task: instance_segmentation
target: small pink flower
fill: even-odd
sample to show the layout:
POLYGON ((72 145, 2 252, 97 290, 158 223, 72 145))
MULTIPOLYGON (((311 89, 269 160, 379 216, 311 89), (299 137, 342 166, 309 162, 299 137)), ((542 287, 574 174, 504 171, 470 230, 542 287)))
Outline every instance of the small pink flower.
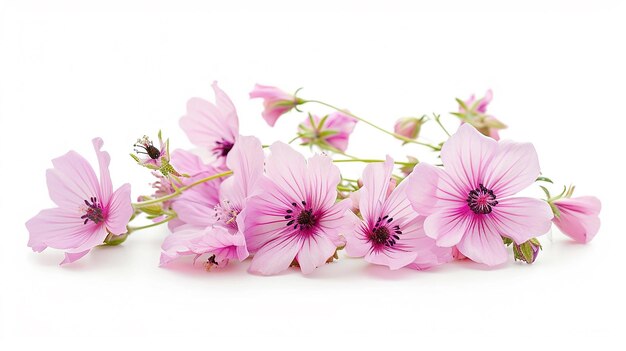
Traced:
POLYGON ((299 132, 303 145, 317 145, 321 148, 333 151, 338 151, 345 152, 348 146, 349 138, 358 120, 341 112, 335 112, 322 118, 312 114, 299 125, 299 132))
POLYGON ((493 95, 490 88, 482 99, 477 100, 474 94, 467 100, 463 102, 459 100, 459 113, 452 113, 460 118, 462 123, 468 123, 475 127, 479 132, 496 140, 500 139, 498 130, 507 128, 508 127, 493 116, 487 114, 487 108, 492 99, 493 95))
POLYGON ((424 163, 418 164, 406 181, 409 199, 415 211, 427 217, 424 223, 425 234, 436 240, 437 245, 444 247, 456 246, 461 253, 474 261, 492 266, 506 262, 508 255, 501 236, 512 239, 516 243, 521 244, 533 237, 546 233, 549 229, 553 215, 548 203, 537 199, 511 196, 532 184, 540 173, 538 158, 534 147, 530 143, 499 142, 481 135, 472 126, 464 124, 444 145, 441 151, 441 159, 445 168, 441 169, 424 163))
POLYGON ((288 94, 277 88, 272 86, 267 86, 256 84, 253 90, 249 93, 251 99, 256 98, 260 98, 264 99, 264 110, 262 114, 263 117, 268 124, 273 127, 279 117, 288 112, 296 106, 303 103, 303 100, 292 95, 288 94))
POLYGON ((401 118, 397 120, 394 126, 394 133, 400 135, 404 137, 412 140, 416 139, 419 135, 420 130, 424 120, 423 118, 405 117, 406 118, 401 118))
POLYGON ((423 269, 452 260, 451 248, 437 248, 434 240, 425 235, 423 228, 424 217, 419 215, 412 209, 406 194, 406 188, 407 182, 403 182, 393 191, 388 190, 393 169, 393 159, 387 157, 386 163, 371 164, 366 167, 363 173, 363 187, 359 190, 360 194, 359 207, 363 220, 355 230, 346 233, 346 254, 355 257, 364 257, 366 261, 374 264, 385 265, 392 269, 397 269, 407 266, 416 269, 423 269))
POLYGON ((337 248, 346 244, 340 234, 353 228, 354 216, 348 214, 351 203, 349 198, 336 203, 337 195, 336 188, 340 180, 339 170, 328 156, 316 155, 308 160, 284 143, 276 142, 270 148, 271 154, 266 161, 266 176, 258 182, 260 193, 256 196, 251 198, 242 214, 245 234, 250 252, 255 254, 249 271, 266 275, 276 274, 286 269, 293 263, 297 263, 305 274, 310 273, 333 256, 337 248))
POLYGON ((194 145, 207 148, 219 159, 223 161, 233 146, 239 131, 238 117, 235 107, 229 97, 218 87, 217 82, 213 82, 212 87, 215 94, 215 104, 200 98, 192 98, 187 103, 187 114, 180 118, 180 125, 190 140, 194 145))
POLYGON ((559 212, 558 216, 554 217, 553 221, 562 232, 566 235, 580 243, 586 243, 592 240, 598 232, 600 225, 599 215, 601 208, 601 204, 600 200, 592 196, 583 196, 574 198, 562 198, 552 202, 559 212))
POLYGON ((258 139, 251 137, 244 137, 240 136, 236 141, 233 148, 226 158, 227 166, 233 171, 234 175, 223 181, 219 187, 219 193, 214 190, 213 181, 202 184, 188 190, 172 205, 179 217, 182 225, 177 226, 162 244, 161 265, 166 264, 182 255, 195 255, 196 259, 205 254, 211 255, 207 265, 224 266, 229 260, 236 259, 240 261, 244 260, 248 255, 245 238, 240 227, 238 216, 246 206, 248 198, 256 193, 258 179, 262 177, 264 157, 262 146, 258 139))
POLYGON ((50 197, 58 207, 44 210, 27 222, 26 226, 30 234, 28 246, 38 253, 49 247, 65 250, 65 258, 60 264, 70 263, 79 259, 85 255, 94 247, 103 243, 108 234, 119 235, 128 232, 126 227, 133 212, 130 197, 130 184, 124 184, 113 193, 109 171, 110 155, 101 149, 103 144, 102 138, 94 138, 93 143, 99 163, 100 173, 99 182, 91 165, 80 155, 73 151, 53 160, 53 169, 47 170, 47 182, 50 197))

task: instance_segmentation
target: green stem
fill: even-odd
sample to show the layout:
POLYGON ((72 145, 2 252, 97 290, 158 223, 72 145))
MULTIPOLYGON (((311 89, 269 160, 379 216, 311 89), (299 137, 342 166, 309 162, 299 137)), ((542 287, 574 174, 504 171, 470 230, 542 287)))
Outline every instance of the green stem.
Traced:
POLYGON ((447 136, 450 137, 451 135, 443 125, 440 121, 440 115, 435 115, 434 120, 435 118, 436 123, 440 126, 447 136))
POLYGON ((183 193, 183 192, 200 184, 216 179, 230 175, 234 172, 230 171, 227 171, 221 173, 215 174, 205 178, 199 180, 188 185, 178 188, 171 194, 158 198, 146 201, 131 204, 135 210, 136 209, 148 206, 170 200, 178 196, 183 193))
POLYGON ((350 188, 341 186, 337 186, 337 190, 342 191, 353 192, 355 189, 350 188))
POLYGON ((288 144, 292 144, 292 143, 302 137, 300 136, 302 135, 298 135, 292 139, 288 142, 288 144))
POLYGON ((316 103, 330 108, 343 113, 352 117, 380 131, 403 141, 406 143, 411 143, 421 145, 430 148, 434 151, 440 151, 440 147, 410 139, 398 134, 389 131, 370 122, 347 111, 340 109, 337 107, 322 101, 316 100, 303 100, 302 104, 303 103, 316 103))
POLYGON ((128 227, 128 234, 132 233, 132 232, 149 228, 161 225, 162 224, 166 223, 177 217, 177 215, 175 214, 171 214, 173 215, 168 216, 165 220, 157 222, 152 223, 148 225, 136 227, 128 227))

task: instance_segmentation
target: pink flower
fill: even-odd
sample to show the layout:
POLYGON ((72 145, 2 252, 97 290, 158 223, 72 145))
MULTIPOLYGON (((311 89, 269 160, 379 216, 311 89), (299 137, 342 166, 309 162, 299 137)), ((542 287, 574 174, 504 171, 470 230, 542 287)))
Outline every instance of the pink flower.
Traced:
POLYGON ((317 145, 323 149, 329 149, 332 151, 338 151, 345 152, 347 148, 350 135, 353 131, 358 120, 341 112, 335 112, 320 119, 319 116, 311 115, 299 125, 299 132, 303 145, 317 145))
POLYGON ((180 125, 187 135, 191 142, 195 145, 208 148, 219 159, 224 160, 227 155, 232 148, 239 131, 238 118, 235 107, 229 97, 218 87, 217 82, 213 82, 212 87, 215 93, 215 104, 200 98, 192 98, 187 103, 187 114, 180 118, 180 125))
POLYGON ((460 118, 462 123, 468 123, 475 127, 479 132, 496 140, 500 139, 498 130, 507 128, 508 127, 493 116, 487 114, 487 108, 492 99, 493 95, 490 88, 482 99, 477 100, 474 95, 464 102, 457 99, 459 103, 459 113, 452 113, 460 118))
POLYGON ((599 230, 600 224, 599 214, 601 209, 601 204, 600 200, 592 196, 585 196, 574 198, 562 198, 554 201, 553 204, 559 211, 559 215, 554 217, 553 221, 561 231, 566 235, 580 243, 586 243, 592 240, 599 230))
POLYGON ((91 165, 80 155, 73 151, 53 160, 53 169, 47 170, 47 182, 50 198, 58 207, 44 210, 27 222, 26 226, 30 234, 28 246, 38 253, 49 247, 65 250, 65 258, 60 264, 70 263, 79 259, 85 255, 94 247, 103 243, 108 234, 119 235, 128 232, 126 227, 133 212, 130 197, 130 184, 124 184, 113 193, 109 171, 110 155, 101 149, 103 144, 102 138, 94 138, 93 143, 99 163, 100 173, 99 182, 91 165))
POLYGON ((530 143, 499 142, 481 135, 472 126, 465 124, 443 145, 441 157, 445 170, 421 162, 406 180, 409 199, 414 209, 427 217, 424 223, 425 234, 436 240, 438 246, 447 247, 456 246, 461 253, 474 261, 492 266, 506 262, 508 255, 501 236, 512 239, 516 243, 521 244, 533 237, 546 233, 550 227, 553 212, 546 202, 537 199, 511 196, 532 184, 540 173, 538 158, 534 147, 530 143))
POLYGON ((253 196, 257 188, 258 179, 262 177, 264 157, 261 143, 255 137, 239 137, 227 157, 227 165, 234 172, 233 176, 222 182, 219 188, 219 198, 213 188, 209 187, 210 182, 192 188, 185 192, 173 205, 183 224, 175 228, 162 244, 161 265, 166 264, 182 255, 193 255, 197 258, 205 254, 210 254, 208 265, 224 266, 229 260, 236 259, 240 261, 244 260, 248 255, 245 238, 239 224, 238 214, 245 208, 248 197, 253 196))
POLYGON ((368 165, 363 172, 363 187, 359 190, 360 194, 359 207, 363 220, 355 231, 346 232, 346 254, 355 257, 364 257, 367 262, 387 266, 391 269, 398 269, 412 264, 411 268, 422 269, 452 260, 452 252, 450 248, 437 248, 434 240, 425 235, 423 228, 424 217, 419 215, 412 209, 406 194, 406 188, 407 182, 403 182, 391 192, 388 190, 393 169, 393 160, 388 156, 386 162, 368 165))
POLYGON ((264 99, 264 110, 262 114, 263 117, 268 124, 273 127, 279 117, 288 112, 297 105, 304 103, 303 100, 292 95, 288 94, 277 88, 272 86, 267 86, 256 84, 253 90, 249 93, 251 99, 256 98, 260 98, 264 99))
POLYGON ((354 217, 347 214, 350 208, 350 198, 336 203, 337 195, 336 188, 340 180, 339 170, 328 156, 315 155, 306 162, 304 157, 284 143, 276 142, 270 148, 271 154, 266 161, 266 176, 259 181, 260 194, 250 199, 242 215, 249 251, 255 254, 249 271, 266 275, 275 274, 287 269, 293 263, 297 263, 305 274, 311 273, 315 268, 324 264, 335 252, 337 247, 344 245, 344 240, 339 236, 341 232, 350 230, 354 223, 354 217))
POLYGON ((405 117, 406 118, 401 118, 397 120, 394 126, 394 133, 402 136, 406 138, 414 140, 419 136, 420 130, 425 118, 405 117))
POLYGON ((140 155, 144 155, 144 157, 139 159, 139 163, 145 166, 150 166, 156 169, 160 168, 162 165, 162 159, 167 156, 167 144, 163 142, 162 138, 161 138, 159 133, 160 148, 155 147, 149 137, 145 135, 141 138, 137 139, 137 143, 133 145, 136 147, 135 152, 140 155))

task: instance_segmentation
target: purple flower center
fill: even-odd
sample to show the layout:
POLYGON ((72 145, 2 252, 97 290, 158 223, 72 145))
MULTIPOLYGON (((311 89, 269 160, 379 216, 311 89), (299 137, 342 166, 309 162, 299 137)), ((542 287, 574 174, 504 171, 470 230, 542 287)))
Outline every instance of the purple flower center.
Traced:
POLYGON ((104 221, 104 218, 102 206, 99 202, 98 204, 96 197, 91 197, 90 199, 91 203, 86 200, 84 202, 87 207, 84 215, 79 218, 84 219, 84 225, 90 220, 97 224, 104 221))
POLYGON ((379 217, 374 227, 369 234, 369 240, 375 244, 375 246, 384 246, 391 247, 395 245, 400 238, 399 235, 402 235, 402 230, 401 232, 399 225, 394 225, 390 230, 391 223, 394 219, 386 215, 383 217, 379 217))
POLYGON ((479 184, 479 187, 469 192, 467 200, 466 200, 470 209, 477 214, 487 214, 492 212, 492 207, 494 207, 499 203, 496 200, 496 196, 492 190, 485 188, 483 184, 479 184))
POLYGON ((233 143, 222 138, 222 141, 215 141, 216 145, 212 150, 215 155, 223 157, 226 157, 230 151, 233 147, 233 143))
POLYGON ((300 228, 300 231, 308 231, 314 228, 318 224, 318 219, 311 208, 306 208, 306 201, 301 201, 302 207, 301 209, 297 203, 293 202, 292 205, 295 209, 287 209, 284 218, 288 221, 286 226, 295 226, 292 228, 296 229, 300 228))

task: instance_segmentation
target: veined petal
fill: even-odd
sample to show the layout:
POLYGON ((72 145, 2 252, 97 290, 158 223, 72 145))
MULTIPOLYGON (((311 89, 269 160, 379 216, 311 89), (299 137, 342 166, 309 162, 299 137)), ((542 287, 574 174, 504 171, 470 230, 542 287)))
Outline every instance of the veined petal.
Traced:
POLYGON ((308 202, 316 209, 322 209, 331 207, 334 203, 337 197, 337 192, 336 188, 340 180, 340 173, 338 167, 334 165, 330 157, 317 154, 308 160, 307 169, 307 177, 303 178, 307 188, 308 197, 303 198, 308 202))
POLYGON ((38 253, 49 247, 65 250, 69 252, 79 252, 87 250, 102 243, 107 235, 103 225, 99 225, 89 221, 86 225, 81 217, 82 213, 62 208, 56 208, 43 210, 36 216, 30 219, 26 224, 29 234, 29 239, 28 246, 38 253))
POLYGON ((507 251, 500 235, 494 229, 490 227, 487 221, 476 219, 470 224, 467 234, 463 236, 457 247, 461 253, 475 262, 482 263, 491 266, 499 265, 507 261, 508 257, 507 251))
POLYGON ((365 255, 364 259, 368 262, 373 264, 382 265, 388 266, 391 270, 396 270, 406 266, 413 262, 416 258, 418 254, 415 252, 396 250, 382 250, 378 251, 371 251, 365 255))
POLYGON ((225 126, 228 130, 231 137, 235 140, 239 132, 239 128, 237 112, 235 107, 231 100, 225 92, 219 88, 216 80, 212 84, 215 96, 216 106, 220 112, 223 117, 223 122, 225 126))
POLYGON ((424 223, 424 228, 426 235, 436 240, 436 245, 444 247, 450 247, 459 243, 463 237, 469 232, 474 220, 474 214, 468 212, 466 204, 465 208, 453 207, 449 207, 441 209, 437 212, 427 217, 424 223))
POLYGON ((467 193, 471 190, 475 189, 483 180, 489 165, 498 150, 498 143, 494 140, 481 134, 473 127, 469 124, 464 124, 459 127, 457 132, 448 139, 444 144, 441 151, 441 158, 447 173, 451 176, 452 181, 456 184, 461 192, 467 193))
POLYGON ((312 235, 302 240, 302 245, 296 257, 301 269, 302 273, 307 274, 311 273, 316 268, 325 264, 328 259, 334 254, 336 247, 330 239, 323 235, 312 235))
POLYGON ((367 165, 364 170, 362 178, 363 184, 360 197, 359 208, 363 217, 365 222, 370 226, 377 219, 381 212, 386 199, 391 175, 393 168, 393 159, 387 155, 385 163, 372 163, 367 165))
POLYGON ((130 184, 126 183, 115 191, 110 198, 107 208, 108 210, 106 220, 106 227, 112 234, 117 235, 123 234, 127 232, 127 225, 134 212, 131 202, 131 189, 130 184))
POLYGON ((84 251, 76 253, 66 252, 65 251, 64 260, 59 264, 62 265, 74 262, 83 257, 88 253, 90 252, 90 250, 86 250, 84 251))
POLYGON ((601 208, 601 204, 600 200, 592 196, 584 196, 575 198, 566 198, 555 201, 554 204, 560 210, 560 216, 552 219, 557 226, 564 234, 581 243, 587 243, 596 235, 600 227, 600 222, 599 215, 601 208))
POLYGON ((494 191, 498 199, 507 197, 515 194, 534 183, 540 172, 538 157, 533 145, 529 143, 519 143, 508 141, 499 141, 497 151, 494 156, 486 167, 484 175, 483 183, 485 187, 494 191))
POLYGON ((108 201, 113 191, 113 189, 109 169, 110 160, 110 156, 107 151, 102 151, 103 141, 101 138, 94 138, 92 141, 98 160, 99 164, 100 176, 100 191, 99 196, 102 198, 98 199, 104 203, 108 201))
POLYGON ((207 182, 187 190, 171 205, 183 222, 201 227, 205 227, 215 223, 215 207, 219 202, 217 195, 217 191, 214 184, 209 184, 212 182, 207 182))
POLYGON ((519 197, 499 200, 498 205, 493 208, 493 212, 485 216, 487 221, 493 225, 495 231, 501 235, 508 237, 520 244, 534 237, 542 235, 550 230, 553 213, 546 201, 532 198, 519 197))
POLYGON ((289 146, 281 142, 276 142, 270 146, 270 154, 267 159, 266 166, 267 176, 274 181, 276 185, 275 190, 278 190, 282 196, 288 199, 293 199, 306 200, 307 196, 307 189, 306 182, 303 180, 307 178, 307 165, 304 157, 289 146))
POLYGON ((80 155, 73 151, 71 151, 66 154, 52 161, 54 168, 47 171, 47 182, 50 198, 60 207, 68 209, 75 210, 84 204, 84 200, 88 200, 92 197, 98 197, 98 201, 105 201, 101 196, 100 188, 98 180, 91 165, 80 155))
POLYGON ((293 261, 302 245, 296 236, 281 236, 269 242, 261 248, 254 256, 248 271, 265 275, 270 275, 279 273, 287 269, 293 261))
POLYGON ((427 216, 436 212, 442 207, 459 206, 464 203, 468 193, 460 190, 445 171, 441 169, 425 163, 419 163, 403 183, 407 183, 406 188, 406 194, 414 210, 421 215, 427 216))

